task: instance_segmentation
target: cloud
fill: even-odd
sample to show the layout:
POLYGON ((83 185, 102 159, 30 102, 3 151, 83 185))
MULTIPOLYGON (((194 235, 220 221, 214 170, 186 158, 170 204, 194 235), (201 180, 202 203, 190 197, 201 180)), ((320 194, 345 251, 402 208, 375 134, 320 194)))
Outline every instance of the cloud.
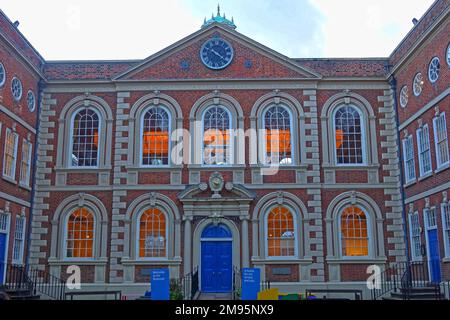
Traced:
MULTIPOLYGON (((216 13, 217 0, 129 0, 125 1, 103 0, 72 0, 64 1, 44 0, 36 1, 14 0, 2 0, 2 8, 11 20, 20 20, 21 24, 19 28, 46 59, 133 59, 146 57, 168 46, 199 29, 205 16, 209 18, 212 12, 216 13)), ((221 0, 222 12, 226 12, 227 17, 234 16, 239 32, 285 55, 292 57, 336 57, 388 56, 412 27, 411 19, 420 17, 434 0, 259 0, 221 0)))
POLYGON ((324 38, 324 55, 334 57, 350 57, 387 56, 391 53, 413 26, 412 17, 420 18, 431 5, 433 0, 338 0, 309 0, 324 16, 322 27, 324 38))

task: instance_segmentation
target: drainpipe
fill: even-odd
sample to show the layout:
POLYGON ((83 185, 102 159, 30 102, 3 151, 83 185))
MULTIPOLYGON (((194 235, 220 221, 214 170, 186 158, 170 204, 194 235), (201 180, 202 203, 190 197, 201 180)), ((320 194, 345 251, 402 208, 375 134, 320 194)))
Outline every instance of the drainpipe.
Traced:
POLYGON ((28 274, 29 269, 29 264, 31 244, 31 237, 33 214, 33 209, 36 190, 36 173, 37 169, 38 147, 38 141, 40 126, 40 118, 42 98, 44 85, 43 81, 39 80, 38 84, 38 88, 36 114, 36 121, 35 125, 36 131, 35 140, 32 168, 32 184, 30 204, 30 212, 27 227, 28 233, 27 231, 26 251, 27 255, 26 258, 25 267, 28 274))
POLYGON ((405 252, 407 260, 408 270, 409 270, 410 261, 411 261, 409 248, 410 248, 408 233, 407 228, 407 216, 405 200, 406 199, 405 195, 404 180, 404 167, 402 150, 400 133, 399 129, 400 125, 400 121, 398 112, 397 91, 397 81, 393 74, 391 75, 388 80, 394 95, 394 109, 396 121, 397 133, 398 156, 399 162, 400 173, 399 177, 400 181, 400 188, 402 207, 402 215, 404 222, 403 228, 404 230, 405 252))

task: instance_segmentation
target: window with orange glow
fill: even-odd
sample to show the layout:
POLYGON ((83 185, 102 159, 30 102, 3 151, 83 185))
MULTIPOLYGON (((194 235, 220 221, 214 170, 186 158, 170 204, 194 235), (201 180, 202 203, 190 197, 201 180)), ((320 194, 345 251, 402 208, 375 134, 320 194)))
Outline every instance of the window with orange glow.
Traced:
POLYGON ((91 212, 84 208, 81 208, 74 211, 69 217, 67 224, 66 253, 67 258, 93 258, 94 232, 94 218, 91 212))
POLYGON ((142 165, 167 165, 169 162, 169 113, 164 109, 160 107, 153 107, 146 112, 143 116, 143 125, 142 148, 142 165))
POLYGON ((280 257, 295 256, 295 242, 296 240, 293 216, 289 209, 279 206, 271 210, 267 218, 267 235, 268 257, 280 257))
POLYGON ((289 112, 285 107, 278 105, 268 108, 264 115, 265 143, 266 150, 265 151, 265 164, 292 164, 291 128, 291 118, 289 112))
POLYGON ((369 252, 369 244, 368 231, 367 218, 365 212, 360 208, 356 206, 350 206, 343 211, 341 217, 341 234, 342 252, 343 256, 348 256, 352 257, 357 256, 368 256, 369 252))
POLYGON ((336 111, 334 120, 335 124, 335 141, 337 164, 363 164, 363 152, 362 129, 362 124, 360 115, 356 108, 350 105, 346 105, 341 107, 336 111))
POLYGON ((139 223, 139 258, 145 258, 166 257, 166 219, 164 214, 159 209, 153 208, 144 212, 141 217, 139 223))
POLYGON ((99 127, 100 126, 98 114, 93 110, 89 108, 86 108, 81 110, 75 115, 73 123, 72 140, 72 154, 71 165, 78 167, 95 167, 98 163, 98 149, 99 127))
POLYGON ((214 106, 206 110, 203 121, 203 164, 212 165, 216 165, 231 164, 231 120, 228 111, 222 107, 218 106, 214 106))

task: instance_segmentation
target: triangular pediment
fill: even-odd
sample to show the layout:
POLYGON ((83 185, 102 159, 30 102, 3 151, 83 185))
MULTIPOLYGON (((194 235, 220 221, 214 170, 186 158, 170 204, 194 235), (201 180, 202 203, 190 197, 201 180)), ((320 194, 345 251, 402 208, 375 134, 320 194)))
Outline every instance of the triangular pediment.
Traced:
POLYGON ((125 72, 117 76, 115 80, 149 81, 160 80, 171 80, 234 79, 309 79, 313 80, 320 79, 321 75, 298 64, 289 58, 280 54, 229 28, 217 24, 213 24, 200 30, 149 57, 125 72), (230 64, 221 70, 214 70, 204 65, 200 56, 200 51, 203 44, 211 38, 220 38, 225 40, 232 46, 234 54, 230 64))

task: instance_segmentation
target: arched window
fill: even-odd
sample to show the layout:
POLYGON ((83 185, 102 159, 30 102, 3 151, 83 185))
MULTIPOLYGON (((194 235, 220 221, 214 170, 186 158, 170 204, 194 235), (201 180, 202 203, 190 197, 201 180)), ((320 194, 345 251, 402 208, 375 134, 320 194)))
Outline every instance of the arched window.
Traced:
POLYGON ((203 164, 210 165, 218 165, 231 164, 232 155, 231 136, 231 117, 228 110, 220 106, 212 106, 205 111, 203 117, 203 164))
POLYGON ((341 241, 342 255, 348 257, 363 257, 369 255, 369 241, 367 216, 363 210, 357 206, 349 206, 342 211, 340 218, 340 227, 341 241))
POLYGON ((295 224, 293 215, 288 208, 281 206, 277 206, 270 211, 267 217, 267 251, 268 257, 292 257, 296 255, 296 235, 295 224))
POLYGON ((363 164, 364 162, 363 124, 359 111, 353 106, 349 105, 345 105, 337 109, 334 116, 335 146, 336 163, 341 165, 358 164, 363 164))
POLYGON ((84 208, 78 208, 68 217, 66 229, 66 258, 93 258, 94 254, 93 250, 94 246, 94 215, 88 210, 84 208))
POLYGON ((97 112, 90 108, 84 108, 75 114, 72 123, 72 155, 70 163, 74 167, 96 167, 98 164, 99 148, 99 135, 100 125, 99 116, 97 112))
POLYGON ((170 139, 169 135, 170 129, 170 119, 169 114, 163 107, 152 107, 142 115, 142 121, 142 159, 141 164, 147 166, 168 165, 169 161, 170 139))
POLYGON ((139 219, 138 246, 138 254, 139 258, 159 258, 167 256, 167 228, 166 217, 163 212, 156 208, 145 210, 139 219))
POLYGON ((285 165, 293 163, 292 158, 292 151, 291 116, 287 108, 280 105, 276 105, 268 108, 265 112, 263 118, 263 126, 265 130, 265 164, 281 164, 285 165))

